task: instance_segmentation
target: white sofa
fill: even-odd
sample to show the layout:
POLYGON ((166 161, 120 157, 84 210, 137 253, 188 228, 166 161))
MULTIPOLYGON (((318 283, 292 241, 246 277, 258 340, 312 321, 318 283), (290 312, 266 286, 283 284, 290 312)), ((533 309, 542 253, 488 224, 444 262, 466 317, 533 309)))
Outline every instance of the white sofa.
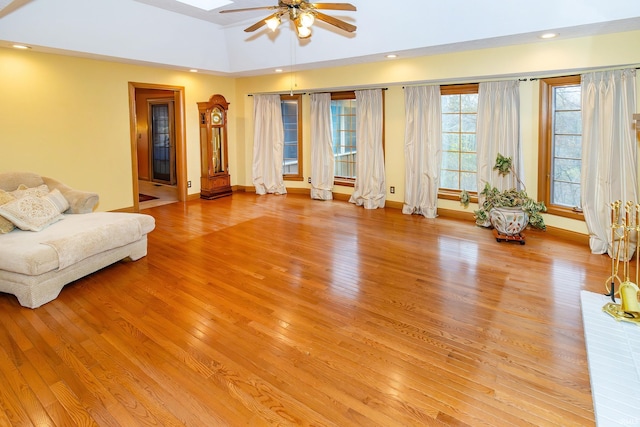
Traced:
MULTIPOLYGON (((27 172, 0 173, 0 222, 0 252, 0 292, 14 294, 22 306, 35 308, 55 299, 66 284, 126 258, 137 260, 147 255, 147 234, 155 228, 155 219, 150 215, 131 213, 107 212, 93 212, 99 200, 97 193, 75 190, 56 180, 27 172), (16 223, 24 227, 20 217, 16 218, 12 209, 16 206, 18 198, 26 193, 29 197, 20 199, 23 205, 32 201, 37 207, 42 202, 49 206, 58 206, 60 214, 38 232, 18 228, 8 231, 16 223)), ((36 217, 42 212, 32 209, 36 217)))

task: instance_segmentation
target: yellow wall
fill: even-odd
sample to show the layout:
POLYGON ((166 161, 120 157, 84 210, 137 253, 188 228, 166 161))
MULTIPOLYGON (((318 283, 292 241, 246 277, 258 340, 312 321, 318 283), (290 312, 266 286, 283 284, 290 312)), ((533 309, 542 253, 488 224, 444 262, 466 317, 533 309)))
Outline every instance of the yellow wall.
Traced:
MULTIPOLYGON (((246 147, 250 146, 253 136, 251 121, 253 104, 249 93, 286 93, 292 90, 306 93, 326 89, 350 89, 366 87, 385 87, 385 155, 387 188, 395 186, 396 194, 387 194, 387 200, 402 203, 404 194, 404 102, 403 85, 436 82, 442 84, 513 78, 528 78, 520 84, 521 110, 521 134, 525 167, 525 181, 529 195, 536 197, 537 191, 539 82, 529 80, 530 77, 575 74, 594 68, 606 68, 640 64, 640 50, 631 47, 640 45, 640 31, 566 40, 546 41, 523 45, 470 51, 408 59, 387 60, 376 63, 297 72, 294 76, 287 74, 238 79, 236 99, 245 106, 237 108, 238 113, 243 112, 242 124, 246 147)), ((546 215, 547 225, 587 234, 584 222, 546 215)), ((309 97, 305 95, 303 109, 304 153, 310 153, 309 97)), ((247 148, 244 153, 245 175, 241 180, 251 185, 251 150, 247 148)), ((439 200, 439 208, 464 210, 457 201, 439 200)), ((305 176, 310 176, 309 156, 305 155, 303 167, 305 176)), ((287 187, 292 188, 310 186, 305 182, 286 182, 287 187)), ((353 189, 346 187, 335 187, 334 192, 350 194, 353 189)), ((477 208, 472 205, 467 211, 477 208)))
MULTIPOLYGON (((0 48, 0 171, 29 170, 57 178, 76 188, 96 191, 101 195, 100 211, 128 208, 133 205, 128 88, 129 82, 185 87, 187 162, 187 179, 192 182, 189 194, 199 194, 200 163, 197 102, 208 100, 213 93, 222 93, 230 103, 229 118, 229 156, 232 185, 250 186, 253 137, 253 93, 309 92, 340 88, 385 87, 386 127, 385 133, 387 186, 396 186, 396 194, 388 194, 388 201, 402 203, 404 191, 404 85, 432 82, 447 83, 472 82, 490 79, 558 75, 582 72, 592 68, 609 68, 640 64, 640 31, 438 55, 297 72, 293 77, 287 73, 237 79, 27 51, 0 48)), ((522 138, 525 162, 525 180, 530 195, 537 195, 537 177, 539 82, 526 80, 520 84, 522 138)), ((309 97, 304 96, 303 103, 304 176, 310 176, 310 151, 309 97)), ((547 216, 547 225, 585 233, 586 228, 582 222, 547 216)), ((463 210, 457 201, 440 200, 439 207, 448 209, 463 210)), ((288 188, 309 188, 307 181, 287 183, 288 188)), ((350 194, 352 188, 336 187, 335 192, 350 194)))
MULTIPOLYGON (((199 194, 200 163, 197 101, 207 101, 212 94, 221 92, 231 104, 230 112, 233 116, 235 87, 235 79, 96 60, 0 48, 0 171, 27 170, 58 179, 75 188, 95 191, 101 196, 98 210, 105 211, 133 207, 131 144, 130 138, 128 82, 133 82, 184 87, 187 155, 187 179, 193 183, 189 193, 199 194)), ((235 147, 230 148, 230 158, 235 158, 235 147)), ((236 136, 230 131, 230 139, 236 136)))

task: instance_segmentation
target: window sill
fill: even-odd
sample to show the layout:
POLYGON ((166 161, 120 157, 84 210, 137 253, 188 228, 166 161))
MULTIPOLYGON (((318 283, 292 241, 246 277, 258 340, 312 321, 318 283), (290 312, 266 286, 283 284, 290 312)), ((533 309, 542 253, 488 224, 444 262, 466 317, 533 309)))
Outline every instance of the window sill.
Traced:
MULTIPOLYGON (((438 198, 440 199, 460 201, 460 197, 461 191, 453 190, 440 189, 438 192, 438 198)), ((469 199, 470 203, 478 203, 478 198, 477 193, 473 192, 473 193, 469 192, 469 199)))
POLYGON ((354 187, 355 183, 355 180, 351 179, 343 179, 335 178, 334 181, 334 185, 350 187, 354 187))
POLYGON ((577 212, 569 208, 554 206, 547 206, 547 211, 544 213, 557 216, 564 217, 577 220, 584 221, 584 214, 581 212, 577 212))

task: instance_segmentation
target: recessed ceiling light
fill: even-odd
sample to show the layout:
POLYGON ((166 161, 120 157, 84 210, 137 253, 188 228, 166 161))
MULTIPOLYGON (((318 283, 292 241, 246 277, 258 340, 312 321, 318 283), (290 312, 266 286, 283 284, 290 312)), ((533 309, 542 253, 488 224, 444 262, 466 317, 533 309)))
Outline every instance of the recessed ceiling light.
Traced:
POLYGON ((283 72, 283 69, 275 69, 275 72, 278 73, 279 73, 283 72))
POLYGON ((395 54, 389 54, 385 56, 387 57, 385 58, 392 59, 397 58, 397 55, 395 54))
POLYGON ((208 11, 233 3, 232 1, 226 0, 176 0, 185 4, 201 9, 208 11))
POLYGON ((17 49, 31 49, 31 47, 26 45, 17 44, 13 44, 13 47, 17 49))
POLYGON ((541 35, 540 38, 544 39, 548 39, 557 37, 559 35, 556 33, 545 33, 541 35))
POLYGON ((190 69, 189 71, 193 73, 197 73, 199 71, 196 69, 190 69))

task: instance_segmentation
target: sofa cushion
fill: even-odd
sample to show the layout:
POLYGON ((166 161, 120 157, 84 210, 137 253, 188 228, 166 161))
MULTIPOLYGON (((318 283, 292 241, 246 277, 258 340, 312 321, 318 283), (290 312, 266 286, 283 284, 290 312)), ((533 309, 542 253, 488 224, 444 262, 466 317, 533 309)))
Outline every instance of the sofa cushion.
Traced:
POLYGON ((95 238, 95 242, 87 250, 73 256, 74 263, 103 251, 128 244, 136 240, 134 235, 130 233, 131 225, 126 226, 131 220, 139 224, 141 234, 147 234, 155 228, 155 219, 149 215, 129 213, 103 212, 97 212, 88 214, 64 214, 65 219, 54 224, 37 233, 17 229, 10 233, 0 235, 0 269, 27 275, 39 275, 60 268, 61 264, 58 253, 52 244, 71 238, 83 239, 91 237, 95 238), (97 236, 109 236, 106 238, 98 238, 97 236))
POLYGON ((68 203, 57 189, 42 197, 37 197, 30 195, 25 195, 13 201, 0 205, 0 215, 22 230, 36 231, 40 231, 53 223, 63 219, 61 213, 69 207, 68 203))
MULTIPOLYGON (((15 229, 15 225, 12 222, 1 216, 0 217, 0 234, 4 234, 12 231, 15 229)), ((11 194, 1 189, 0 190, 0 206, 11 201, 15 200, 15 197, 11 194)))

